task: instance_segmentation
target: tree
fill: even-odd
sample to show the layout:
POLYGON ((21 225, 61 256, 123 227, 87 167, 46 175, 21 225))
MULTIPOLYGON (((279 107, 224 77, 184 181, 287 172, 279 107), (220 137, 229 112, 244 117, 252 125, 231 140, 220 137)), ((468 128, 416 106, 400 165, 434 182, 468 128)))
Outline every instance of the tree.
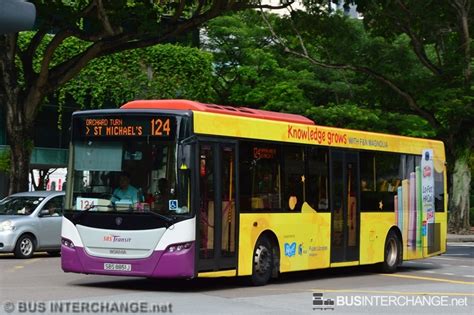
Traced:
MULTIPOLYGON (((162 44, 144 48, 130 50, 94 59, 75 77, 56 91, 55 96, 61 107, 66 99, 75 103, 84 108, 114 107, 131 99, 187 98, 205 102, 212 99, 212 55, 195 48, 169 44, 162 44)), ((74 47, 81 43, 72 43, 74 47)))
POLYGON ((288 67, 278 59, 282 56, 280 52, 272 48, 273 44, 270 39, 270 33, 261 19, 259 13, 253 10, 241 12, 220 17, 209 22, 206 26, 206 39, 203 44, 203 48, 212 53, 214 60, 214 72, 215 76, 213 85, 216 95, 216 102, 222 104, 230 104, 236 106, 258 107, 278 109, 286 111, 293 109, 302 111, 312 105, 304 95, 304 91, 301 87, 302 83, 314 81, 313 74, 302 67, 288 67), (287 108, 282 108, 280 104, 285 104, 287 108))
POLYGON ((379 108, 385 111, 416 114, 427 121, 436 133, 436 137, 443 140, 446 145, 449 169, 452 175, 450 187, 450 226, 452 230, 459 231, 469 228, 469 192, 472 168, 468 165, 472 155, 474 132, 472 125, 474 118, 474 90, 472 84, 472 41, 471 34, 473 9, 469 0, 438 1, 432 2, 408 0, 354 0, 347 2, 357 4, 357 9, 364 17, 362 22, 349 19, 339 14, 331 14, 325 9, 328 1, 307 1, 307 11, 292 11, 289 19, 273 30, 276 40, 288 54, 307 60, 317 67, 353 72, 365 75, 373 80, 373 91, 379 91, 379 108))
MULTIPOLYGON (((214 59, 215 82, 213 86, 217 95, 217 103, 261 108, 271 110, 295 113, 305 115, 317 122, 325 125, 382 132, 397 133, 410 136, 435 136, 432 130, 425 120, 415 115, 395 113, 388 113, 389 119, 386 112, 371 105, 379 101, 374 95, 372 88, 373 84, 364 74, 339 72, 311 65, 306 59, 290 58, 272 41, 271 32, 257 10, 249 10, 219 17, 207 23, 205 29, 207 38, 202 47, 213 53, 214 59), (390 119, 397 120, 397 124, 390 123, 390 119)), ((267 21, 275 26, 282 22, 278 15, 267 15, 267 21)), ((330 45, 326 45, 327 55, 333 54, 330 45)), ((292 39, 298 41, 295 35, 292 39)), ((341 47, 334 47, 337 51, 341 47)))
POLYGON ((18 34, 0 35, 0 103, 6 107, 7 134, 11 150, 10 193, 27 190, 32 129, 36 114, 45 98, 72 79, 93 59, 126 50, 150 46, 172 40, 195 29, 205 22, 226 12, 258 7, 274 8, 268 5, 260 5, 258 1, 189 1, 185 0, 177 1, 119 0, 110 1, 104 0, 55 1, 35 0, 34 3, 38 12, 37 31, 26 47, 21 48, 18 43, 18 34), (82 40, 86 44, 83 49, 56 64, 51 63, 63 44, 72 37, 82 40), (41 60, 39 68, 34 68, 33 61, 38 55, 41 60), (38 51, 44 41, 48 42, 43 52, 38 51), (53 38, 49 41, 47 33, 54 33, 53 38))

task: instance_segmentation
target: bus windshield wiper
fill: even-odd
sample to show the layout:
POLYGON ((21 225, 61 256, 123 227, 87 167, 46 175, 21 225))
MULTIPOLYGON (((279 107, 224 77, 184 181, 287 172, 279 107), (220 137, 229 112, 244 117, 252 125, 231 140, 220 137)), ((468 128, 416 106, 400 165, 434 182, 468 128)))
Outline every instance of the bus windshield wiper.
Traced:
POLYGON ((164 215, 151 211, 147 212, 150 213, 151 213, 156 216, 164 220, 165 221, 169 224, 173 222, 173 219, 170 218, 164 215))
POLYGON ((88 212, 92 209, 100 207, 105 207, 110 208, 111 206, 94 205, 90 205, 89 207, 81 211, 74 211, 75 213, 75 217, 77 218, 81 218, 84 213, 88 212))
POLYGON ((80 212, 86 212, 91 210, 92 209, 96 208, 98 209, 100 207, 104 207, 108 209, 110 208, 114 208, 115 210, 115 206, 113 205, 106 205, 108 206, 102 205, 97 205, 93 204, 95 205, 91 205, 87 208, 80 212))

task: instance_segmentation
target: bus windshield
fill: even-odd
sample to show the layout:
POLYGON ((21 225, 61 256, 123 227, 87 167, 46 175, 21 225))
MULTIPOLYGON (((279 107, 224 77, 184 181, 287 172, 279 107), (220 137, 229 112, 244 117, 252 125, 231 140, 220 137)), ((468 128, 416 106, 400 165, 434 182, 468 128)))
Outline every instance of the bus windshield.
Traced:
POLYGON ((74 155, 72 193, 72 209, 78 211, 110 211, 153 212, 163 215, 184 215, 189 213, 188 202, 188 186, 187 175, 177 171, 177 147, 175 141, 161 141, 132 137, 118 141, 109 139, 75 141, 74 146, 74 155), (182 189, 176 189, 179 185, 182 189))

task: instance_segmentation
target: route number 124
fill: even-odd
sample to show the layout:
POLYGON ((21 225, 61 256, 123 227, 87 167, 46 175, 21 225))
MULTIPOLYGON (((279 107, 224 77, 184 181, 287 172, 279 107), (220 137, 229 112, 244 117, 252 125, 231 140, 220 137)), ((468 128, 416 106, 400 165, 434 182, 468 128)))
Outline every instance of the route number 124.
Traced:
POLYGON ((154 136, 163 136, 164 133, 167 136, 171 135, 170 134, 170 120, 169 118, 165 119, 157 118, 151 120, 151 135, 154 136))

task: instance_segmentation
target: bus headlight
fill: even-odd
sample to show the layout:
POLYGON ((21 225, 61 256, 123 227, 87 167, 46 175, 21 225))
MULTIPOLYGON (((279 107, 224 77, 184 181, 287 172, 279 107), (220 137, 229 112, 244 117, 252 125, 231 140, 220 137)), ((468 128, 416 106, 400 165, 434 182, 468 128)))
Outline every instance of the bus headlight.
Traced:
POLYGON ((75 247, 72 241, 68 239, 64 238, 61 239, 61 244, 69 248, 73 248, 75 247))
POLYGON ((177 252, 181 251, 185 249, 189 249, 190 248, 192 243, 190 242, 186 242, 188 243, 175 244, 168 247, 167 252, 177 252))

